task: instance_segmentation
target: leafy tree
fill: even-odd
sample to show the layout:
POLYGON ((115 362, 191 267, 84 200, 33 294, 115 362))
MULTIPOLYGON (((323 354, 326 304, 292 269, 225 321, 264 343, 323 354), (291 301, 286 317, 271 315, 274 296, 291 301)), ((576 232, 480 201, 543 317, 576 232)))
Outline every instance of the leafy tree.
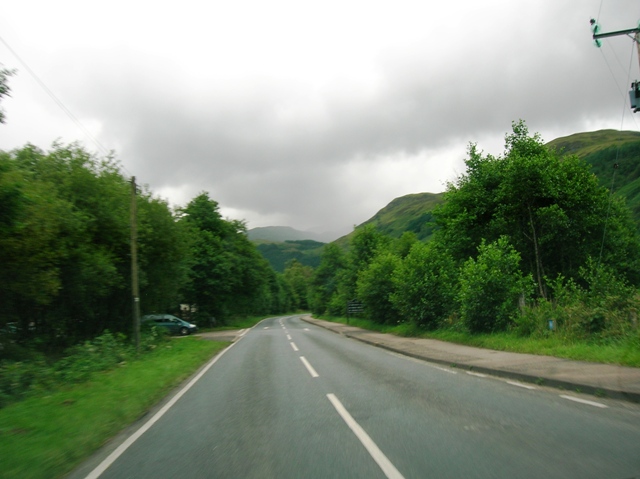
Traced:
POLYGON ((505 235, 521 256, 523 269, 535 276, 539 296, 546 296, 545 277, 554 277, 559 274, 569 277, 576 277, 579 269, 589 256, 598 257, 602 248, 602 259, 633 282, 639 282, 640 249, 635 228, 628 212, 620 200, 611 201, 607 190, 599 185, 596 177, 590 172, 588 164, 574 156, 559 157, 556 151, 545 147, 538 134, 530 136, 523 121, 513 124, 513 133, 506 136, 506 151, 503 157, 483 156, 474 145, 470 145, 465 174, 448 186, 444 204, 435 211, 441 230, 437 232, 438 240, 446 246, 456 261, 461 262, 477 255, 477 248, 483 240, 492 242, 505 235))
POLYGON ((195 305, 201 315, 213 316, 222 321, 230 316, 267 312, 272 304, 271 290, 269 286, 270 266, 248 239, 244 223, 237 221, 226 221, 220 215, 217 202, 209 198, 208 193, 201 193, 181 210, 182 216, 181 220, 191 239, 191 261, 188 273, 189 281, 183 291, 186 302, 195 305))
POLYGON ((366 268, 360 271, 358 276, 356 288, 357 293, 357 297, 365 306, 365 313, 370 320, 382 324, 399 322, 399 313, 391 299, 395 288, 392 279, 394 273, 398 267, 401 259, 396 255, 389 251, 384 251, 374 256, 366 268))
POLYGON ((292 289, 293 297, 293 305, 294 309, 309 310, 309 302, 308 298, 313 274, 313 270, 311 267, 303 265, 295 259, 294 259, 289 262, 283 274, 285 280, 288 282, 292 289))
POLYGON ((519 269, 520 255, 509 243, 508 239, 503 236, 495 242, 489 243, 482 241, 478 249, 478 259, 470 258, 463 266, 460 274, 458 299, 461 319, 472 333, 489 332, 504 330, 510 323, 518 312, 518 302, 521 295, 529 295, 533 287, 531 275, 524 276, 519 269))
POLYGON ((311 308, 313 313, 318 314, 323 314, 327 311, 331 298, 337 291, 340 272, 344 270, 345 266, 345 258, 341 248, 336 243, 328 243, 324 248, 319 266, 315 269, 311 286, 311 308))
POLYGON ((338 284, 335 292, 330 302, 334 314, 343 314, 347 303, 350 300, 356 299, 356 284, 360 272, 367 268, 378 252, 389 245, 390 239, 377 231, 373 225, 369 224, 357 229, 351 239, 344 269, 339 274, 338 284), (341 310, 336 310, 339 305, 341 310))
POLYGON ((418 242, 413 244, 408 254, 397 267, 392 277, 395 291, 391 297, 392 301, 404 319, 413 323, 420 327, 430 329, 437 327, 455 308, 455 297, 457 292, 458 270, 453 260, 441 245, 434 242, 426 244, 418 242))
MULTIPOLYGON (((3 67, 0 71, 0 99, 6 96, 10 96, 9 94, 11 89, 8 84, 8 77, 14 74, 16 70, 10 70, 3 67)), ((6 119, 4 111, 1 107, 0 109, 0 124, 5 123, 6 119)))

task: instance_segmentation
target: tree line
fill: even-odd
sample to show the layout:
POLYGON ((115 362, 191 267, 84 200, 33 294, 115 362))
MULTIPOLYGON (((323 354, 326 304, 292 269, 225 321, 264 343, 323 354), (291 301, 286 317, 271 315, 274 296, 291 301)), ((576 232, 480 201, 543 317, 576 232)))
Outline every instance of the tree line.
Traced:
POLYGON ((640 282, 640 245, 637 226, 623 200, 601 186, 587 163, 575 156, 566 156, 544 145, 538 134, 530 135, 526 124, 521 121, 513 123, 513 132, 507 135, 504 154, 500 156, 484 155, 473 143, 469 146, 465 172, 447 186, 444 201, 433 213, 437 226, 433 239, 425 244, 408 232, 398 239, 385 236, 371 226, 357 227, 346 252, 334 244, 326 245, 319 265, 308 282, 307 295, 310 308, 318 315, 345 316, 347 302, 356 299, 364 305, 364 316, 375 322, 385 324, 406 323, 410 329, 428 329, 451 327, 475 333, 514 329, 524 334, 548 334, 549 319, 554 321, 553 327, 573 336, 599 336, 618 337, 637 333, 638 286, 640 282))
MULTIPOLYGON (((98 158, 76 144, 54 144, 49 152, 30 145, 0 155, 0 329, 11 329, 21 340, 43 348, 60 350, 81 340, 95 337, 106 330, 129 333, 132 327, 130 245, 130 218, 131 186, 114 157, 98 158)), ((138 216, 138 256, 142 313, 173 312, 183 303, 193 306, 192 320, 209 323, 213 317, 220 325, 233 316, 286 312, 292 307, 293 293, 283 275, 275 273, 247 237, 245 223, 222 218, 217 203, 204 191, 182 208, 174 209, 143 186, 136 196, 138 216)))

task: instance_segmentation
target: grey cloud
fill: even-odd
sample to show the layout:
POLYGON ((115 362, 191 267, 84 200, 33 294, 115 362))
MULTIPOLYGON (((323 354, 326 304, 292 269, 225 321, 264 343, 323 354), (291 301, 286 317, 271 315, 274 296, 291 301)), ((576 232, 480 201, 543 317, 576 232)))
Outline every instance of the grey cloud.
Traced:
MULTIPOLYGON (((437 150, 458 141, 465 143, 492 136, 502 138, 514 120, 525 119, 533 132, 542 129, 580 130, 588 118, 619 115, 619 93, 611 88, 610 73, 590 44, 588 18, 577 18, 575 2, 544 3, 548 10, 530 19, 519 17, 502 28, 498 21, 483 31, 453 32, 455 41, 440 37, 432 44, 405 51, 385 52, 377 66, 381 81, 372 95, 351 96, 337 85, 315 105, 296 103, 289 97, 300 85, 280 85, 273 81, 246 82, 228 98, 226 89, 212 83, 210 89, 182 77, 180 72, 148 60, 136 62, 121 51, 108 70, 100 69, 86 72, 74 107, 88 116, 100 118, 104 123, 103 137, 121 143, 120 155, 129 168, 156 188, 190 183, 194 194, 206 189, 223 205, 260 214, 279 213, 288 215, 292 226, 325 223, 328 228, 350 226, 368 218, 361 216, 370 198, 353 198, 337 178, 354 158, 382 161, 385 155, 402 152, 412 155, 424 150, 437 150), (282 118, 282 108, 293 110, 292 118, 282 118)), ((378 194, 374 185, 369 195, 378 194)))

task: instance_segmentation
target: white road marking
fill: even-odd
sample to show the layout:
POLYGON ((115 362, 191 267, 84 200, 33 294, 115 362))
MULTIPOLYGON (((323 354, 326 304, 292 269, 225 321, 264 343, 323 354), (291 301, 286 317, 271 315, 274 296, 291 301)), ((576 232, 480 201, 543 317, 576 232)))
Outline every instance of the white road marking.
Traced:
POLYGON ((478 377, 483 377, 481 378, 487 377, 487 375, 480 373, 478 373, 470 371, 466 371, 467 374, 478 377))
POLYGON ((304 328, 304 331, 310 331, 310 329, 308 328, 304 328))
POLYGON ((286 336, 288 340, 291 340, 292 339, 290 335, 288 333, 286 336))
POLYGON ((457 372, 446 368, 429 364, 427 365, 435 369, 446 372, 452 374, 457 374, 457 372))
POLYGON ((405 479, 395 467, 378 447, 366 432, 354 419, 334 394, 326 394, 328 398, 338 413, 363 445, 367 451, 382 470, 388 479, 405 479))
POLYGON ((315 370, 310 364, 305 357, 301 356, 300 358, 303 363, 313 378, 319 377, 318 373, 315 370))
POLYGON ((189 383, 172 398, 152 417, 133 434, 130 436, 107 457, 94 469, 87 475, 85 479, 97 479, 138 439, 160 419, 212 366, 227 352, 239 342, 236 341, 212 359, 189 383))
POLYGON ((387 351, 387 353, 393 356, 413 362, 419 364, 428 366, 428 367, 452 374, 457 374, 457 371, 452 370, 444 367, 438 366, 425 360, 412 357, 390 351, 387 351))
POLYGON ((269 329, 269 327, 265 327, 262 329, 266 329, 264 330, 269 329))
POLYGON ((290 342, 291 345, 294 351, 299 351, 298 347, 296 346, 294 342, 290 342))
POLYGON ((605 405, 597 402, 587 400, 575 397, 566 395, 560 395, 562 398, 581 403, 601 408, 607 408, 609 407, 605 405))
POLYGON ((239 338, 244 336, 249 330, 250 329, 242 329, 239 335, 238 336, 239 338))
POLYGON ((519 387, 531 390, 533 390, 538 389, 534 386, 533 386, 517 382, 513 381, 505 381, 509 384, 519 387))

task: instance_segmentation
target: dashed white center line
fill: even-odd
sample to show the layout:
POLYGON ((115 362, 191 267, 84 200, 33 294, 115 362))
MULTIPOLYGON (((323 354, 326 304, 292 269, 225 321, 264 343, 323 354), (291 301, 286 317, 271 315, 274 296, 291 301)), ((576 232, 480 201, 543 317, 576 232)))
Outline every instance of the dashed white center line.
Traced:
POLYGON ((290 335, 288 333, 286 336, 288 340, 291 340, 292 339, 290 335))
POLYGON ((266 329, 264 330, 269 329, 269 327, 265 327, 262 329, 266 329))
POLYGON ((319 377, 318 373, 315 370, 310 364, 304 356, 301 356, 300 359, 307 369, 310 374, 313 378, 319 377))
POLYGON ((566 395, 560 395, 562 398, 576 402, 593 406, 601 408, 607 408, 609 407, 605 405, 597 402, 587 400, 575 397, 566 395))
POLYGON ((438 370, 452 374, 457 374, 457 372, 449 369, 432 365, 428 365, 431 367, 438 370))
POLYGON ((519 387, 531 390, 533 390, 538 389, 534 386, 528 385, 521 383, 513 381, 505 381, 509 384, 519 387))
POLYGON ((298 347, 296 346, 294 342, 290 342, 291 345, 294 351, 299 351, 298 347))
POLYGON ((310 331, 309 328, 304 328, 304 331, 310 331))
POLYGON ((483 378, 487 377, 487 375, 480 373, 478 373, 470 371, 466 371, 467 374, 474 376, 483 378))
POLYGON ((388 479, 405 479, 402 475, 389 460, 357 422, 353 418, 339 400, 334 394, 326 394, 328 398, 338 413, 363 445, 367 451, 378 465, 388 479))

